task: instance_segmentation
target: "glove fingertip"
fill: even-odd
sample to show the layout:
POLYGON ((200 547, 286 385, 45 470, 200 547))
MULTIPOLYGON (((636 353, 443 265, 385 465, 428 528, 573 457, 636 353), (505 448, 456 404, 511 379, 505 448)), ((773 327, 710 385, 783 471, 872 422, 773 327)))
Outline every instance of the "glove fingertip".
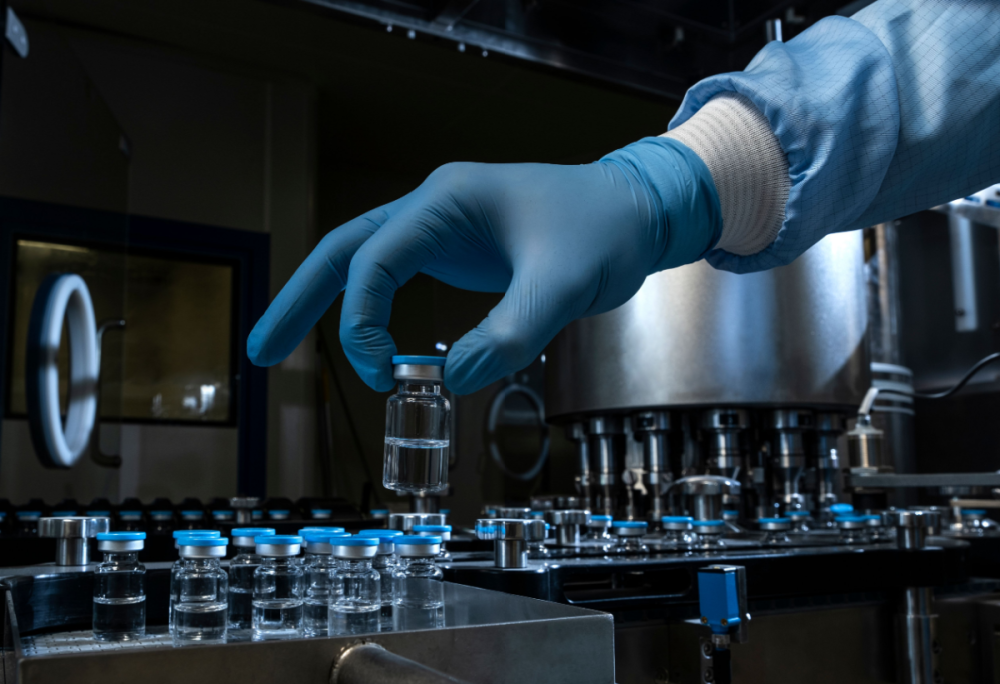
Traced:
POLYGON ((261 367, 266 367, 271 366, 283 360, 284 356, 278 357, 273 351, 268 343, 270 339, 268 332, 259 330, 259 323, 251 332, 247 340, 247 355, 252 364, 261 367))

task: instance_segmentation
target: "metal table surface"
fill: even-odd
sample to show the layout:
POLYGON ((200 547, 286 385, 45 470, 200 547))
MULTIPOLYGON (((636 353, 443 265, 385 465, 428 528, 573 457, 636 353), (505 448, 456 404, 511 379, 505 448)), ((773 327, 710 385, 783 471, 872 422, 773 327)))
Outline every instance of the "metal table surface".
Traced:
MULTIPOLYGON (((150 636, 137 642, 106 646, 94 643, 88 634, 90 573, 39 566, 34 568, 0 569, 4 590, 3 684, 44 684, 69 681, 80 682, 164 684, 177 681, 246 684, 292 681, 297 683, 328 682, 333 664, 344 649, 359 642, 376 643, 395 653, 469 682, 509 683, 533 681, 606 684, 614 682, 614 625, 612 616, 589 610, 445 582, 445 607, 439 623, 425 628, 360 635, 174 647, 165 634, 161 615, 151 621, 150 636)), ((149 576, 152 589, 146 596, 164 598, 169 564, 154 564, 149 576)))

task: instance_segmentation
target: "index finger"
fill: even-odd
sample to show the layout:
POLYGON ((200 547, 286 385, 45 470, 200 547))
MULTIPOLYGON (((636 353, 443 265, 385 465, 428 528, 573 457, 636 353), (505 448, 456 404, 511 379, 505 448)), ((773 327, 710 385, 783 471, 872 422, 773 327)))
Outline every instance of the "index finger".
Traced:
POLYGON ((357 251, 390 217, 398 200, 369 212, 346 223, 327 234, 299 267, 275 298, 251 332, 247 341, 247 353, 252 363, 259 366, 270 366, 282 361, 297 347, 338 295, 344 289, 351 260, 357 251))

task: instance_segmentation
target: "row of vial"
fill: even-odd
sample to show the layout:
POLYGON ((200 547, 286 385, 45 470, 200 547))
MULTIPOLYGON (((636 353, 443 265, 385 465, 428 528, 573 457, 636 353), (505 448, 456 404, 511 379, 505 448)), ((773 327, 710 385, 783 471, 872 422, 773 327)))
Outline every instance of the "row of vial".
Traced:
MULTIPOLYGON (((169 629, 175 645, 245 639, 260 640, 361 633, 440 626, 443 622, 444 593, 443 574, 435 562, 448 554, 443 545, 450 533, 450 526, 415 526, 413 536, 394 530, 365 530, 352 537, 340 528, 305 528, 297 535, 276 535, 272 528, 234 528, 231 543, 238 550, 226 570, 220 565, 230 541, 216 531, 179 531, 174 533, 179 558, 171 568, 170 585, 169 629)), ((141 531, 98 534, 98 547, 105 559, 95 570, 93 629, 96 640, 119 641, 139 639, 145 635, 145 569, 137 558, 146 537, 141 531)))
MULTIPOLYGON (((614 542, 600 547, 601 552, 632 554, 649 552, 644 540, 662 547, 685 549, 704 549, 724 547, 724 535, 745 532, 733 523, 722 520, 697 520, 689 516, 665 516, 661 518, 662 535, 649 535, 646 521, 615 521, 611 516, 593 515, 587 525, 589 532, 583 539, 600 542, 614 542)), ((837 504, 834 527, 840 531, 840 542, 845 544, 874 543, 892 540, 893 530, 884 526, 880 515, 855 515, 851 504, 837 504)), ((807 533, 813 531, 809 514, 803 511, 794 511, 787 517, 758 519, 757 524, 764 534, 761 541, 766 545, 791 544, 788 532, 807 533)), ((530 551, 538 551, 537 545, 529 545, 530 551)))

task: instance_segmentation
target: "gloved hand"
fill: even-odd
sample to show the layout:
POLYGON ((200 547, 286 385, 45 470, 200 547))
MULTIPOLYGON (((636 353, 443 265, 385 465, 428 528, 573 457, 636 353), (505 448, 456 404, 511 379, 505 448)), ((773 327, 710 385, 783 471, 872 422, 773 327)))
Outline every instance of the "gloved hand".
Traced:
POLYGON ((377 391, 393 388, 391 357, 398 352, 387 330, 394 291, 420 271, 453 286, 478 291, 506 292, 503 299, 479 326, 460 339, 449 352, 445 368, 445 385, 457 394, 469 393, 528 365, 564 326, 575 319, 612 310, 632 297, 650 273, 699 260, 717 241, 722 230, 719 202, 710 172, 698 156, 676 140, 648 137, 586 166, 457 163, 440 167, 412 193, 352 220, 326 235, 274 300, 248 338, 248 355, 255 365, 274 365, 291 353, 346 285, 339 335, 346 354, 361 378, 377 391))

